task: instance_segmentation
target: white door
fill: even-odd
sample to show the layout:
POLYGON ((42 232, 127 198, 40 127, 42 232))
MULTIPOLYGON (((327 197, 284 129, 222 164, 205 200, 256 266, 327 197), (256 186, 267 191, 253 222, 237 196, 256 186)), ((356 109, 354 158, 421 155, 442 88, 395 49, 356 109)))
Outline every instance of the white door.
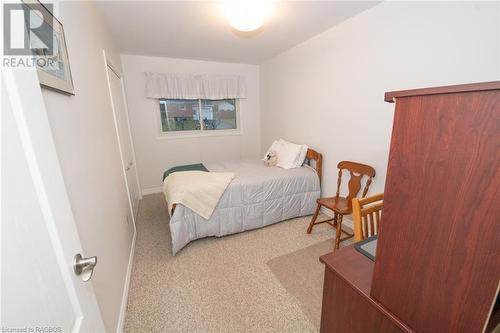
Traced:
POLYGON ((91 281, 85 282, 74 271, 74 256, 79 253, 85 256, 100 255, 96 253, 83 253, 59 164, 37 76, 35 70, 24 70, 10 71, 4 70, 2 74, 1 141, 1 309, 0 316, 2 331, 51 332, 103 332, 104 328, 91 281))
POLYGON ((110 66, 105 57, 107 65, 107 71, 109 88, 111 97, 120 150, 130 202, 134 220, 137 213, 138 206, 140 199, 140 193, 135 162, 135 157, 131 135, 127 110, 126 108, 124 91, 122 79, 119 73, 111 66, 110 66))

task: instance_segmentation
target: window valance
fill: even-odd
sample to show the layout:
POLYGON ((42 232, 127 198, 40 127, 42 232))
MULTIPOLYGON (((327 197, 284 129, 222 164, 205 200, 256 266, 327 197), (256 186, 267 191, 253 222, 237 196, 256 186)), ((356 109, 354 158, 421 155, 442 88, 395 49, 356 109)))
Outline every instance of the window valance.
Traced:
POLYGON ((244 77, 236 75, 204 75, 182 74, 167 74, 146 72, 146 97, 157 99, 217 99, 233 99, 246 98, 246 87, 244 77))

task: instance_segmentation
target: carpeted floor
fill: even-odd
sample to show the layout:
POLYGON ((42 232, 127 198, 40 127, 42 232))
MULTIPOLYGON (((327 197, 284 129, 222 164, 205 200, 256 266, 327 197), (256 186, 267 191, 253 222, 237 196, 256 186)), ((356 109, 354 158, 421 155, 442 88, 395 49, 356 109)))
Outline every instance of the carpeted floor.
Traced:
MULTIPOLYGON (((324 266, 318 260, 319 257, 332 251, 332 245, 334 240, 333 238, 270 260, 267 264, 286 290, 296 298, 301 309, 316 327, 319 331, 320 326, 324 272, 324 266)), ((343 246, 351 244, 352 240, 347 240, 340 245, 343 246)))
MULTIPOLYGON (((274 258, 280 271, 286 271, 286 265, 280 263, 278 256, 289 262, 287 255, 334 237, 334 230, 326 224, 316 226, 311 235, 305 233, 310 217, 299 218, 275 224, 265 228, 219 238, 206 238, 192 242, 174 257, 171 253, 171 244, 168 226, 168 216, 162 194, 144 196, 140 206, 137 222, 137 236, 133 270, 129 295, 125 327, 125 332, 317 332, 318 328, 310 314, 306 314, 308 308, 294 292, 295 287, 280 283, 280 273, 275 274, 266 263, 274 258)), ((323 277, 319 274, 321 280, 310 280, 320 291, 323 277)), ((320 273, 323 268, 316 257, 314 261, 320 273)))

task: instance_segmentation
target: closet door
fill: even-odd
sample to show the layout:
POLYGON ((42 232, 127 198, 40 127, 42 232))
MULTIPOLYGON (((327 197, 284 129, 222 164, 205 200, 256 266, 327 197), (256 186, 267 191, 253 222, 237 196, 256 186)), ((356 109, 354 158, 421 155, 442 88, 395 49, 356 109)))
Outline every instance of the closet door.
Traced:
POLYGON ((139 202, 141 198, 136 166, 135 157, 131 135, 127 110, 125 100, 122 77, 108 62, 107 65, 107 73, 109 86, 118 138, 120 151, 130 202, 134 222, 137 212, 139 202))

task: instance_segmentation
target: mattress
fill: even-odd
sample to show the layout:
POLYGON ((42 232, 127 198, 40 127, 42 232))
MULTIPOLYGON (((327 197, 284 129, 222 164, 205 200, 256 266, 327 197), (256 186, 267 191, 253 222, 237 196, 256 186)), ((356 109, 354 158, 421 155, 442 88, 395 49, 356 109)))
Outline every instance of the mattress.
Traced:
POLYGON ((173 214, 170 219, 170 230, 172 241, 172 251, 174 255, 181 249, 190 242, 197 239, 212 236, 219 237, 244 231, 259 228, 278 222, 293 218, 312 214, 316 206, 316 200, 320 195, 320 184, 319 179, 314 169, 308 166, 292 169, 284 169, 276 167, 266 167, 261 160, 240 160, 212 163, 204 163, 208 170, 214 172, 233 172, 236 176, 225 191, 210 219, 207 220, 182 205, 177 205, 173 214))

